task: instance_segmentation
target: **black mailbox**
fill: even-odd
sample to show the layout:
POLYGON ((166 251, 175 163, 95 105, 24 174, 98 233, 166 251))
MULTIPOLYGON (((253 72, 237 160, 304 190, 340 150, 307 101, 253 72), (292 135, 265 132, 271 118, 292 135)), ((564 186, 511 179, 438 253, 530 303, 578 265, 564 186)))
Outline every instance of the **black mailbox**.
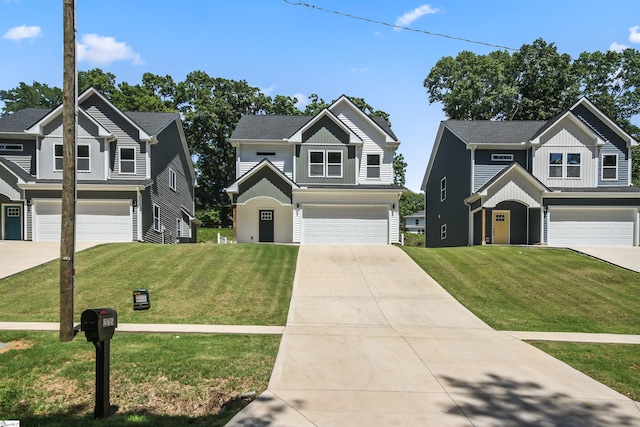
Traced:
POLYGON ((111 308, 100 308, 98 309, 89 309, 84 311, 81 316, 81 330, 85 332, 87 341, 98 342, 110 340, 113 336, 117 325, 117 312, 111 308))

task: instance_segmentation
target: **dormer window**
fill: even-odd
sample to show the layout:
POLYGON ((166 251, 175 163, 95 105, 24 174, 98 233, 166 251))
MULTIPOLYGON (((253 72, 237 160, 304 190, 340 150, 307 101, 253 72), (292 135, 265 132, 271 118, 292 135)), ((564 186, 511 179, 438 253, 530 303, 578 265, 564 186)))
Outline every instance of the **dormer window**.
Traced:
POLYGON ((135 148, 120 148, 120 174, 135 174, 136 165, 135 156, 135 148))

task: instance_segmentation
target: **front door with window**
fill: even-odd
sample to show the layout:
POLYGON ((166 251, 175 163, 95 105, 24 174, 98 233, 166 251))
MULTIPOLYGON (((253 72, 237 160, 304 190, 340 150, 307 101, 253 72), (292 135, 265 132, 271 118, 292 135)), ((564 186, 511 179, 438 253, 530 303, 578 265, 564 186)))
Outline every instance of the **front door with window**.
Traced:
POLYGON ((259 210, 259 242, 274 242, 274 210, 259 210))
POLYGON ((3 214, 4 226, 3 235, 5 240, 22 240, 22 217, 21 213, 22 209, 21 206, 9 205, 3 205, 3 214))
POLYGON ((509 244, 510 242, 509 230, 510 218, 510 211, 493 211, 492 217, 493 219, 493 244, 509 244))

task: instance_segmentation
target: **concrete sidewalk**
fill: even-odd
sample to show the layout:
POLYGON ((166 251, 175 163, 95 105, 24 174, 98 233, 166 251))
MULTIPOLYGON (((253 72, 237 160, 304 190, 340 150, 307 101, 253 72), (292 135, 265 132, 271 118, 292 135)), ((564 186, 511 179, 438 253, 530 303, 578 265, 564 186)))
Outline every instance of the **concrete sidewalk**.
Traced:
POLYGON ((289 316, 268 390, 233 418, 227 426, 454 426, 541 425, 586 426, 640 425, 640 410, 636 403, 508 333, 494 331, 464 308, 425 273, 400 249, 390 246, 305 246, 300 248, 289 316))
MULTIPOLYGON (((248 334, 271 335, 279 335, 283 333, 285 327, 279 326, 212 325, 186 324, 145 324, 119 323, 116 329, 116 333, 169 333, 174 334, 179 333, 184 334, 188 333, 211 334, 248 334)), ((59 331, 59 322, 0 322, 0 330, 41 331, 59 331)))
POLYGON ((640 247, 570 247, 569 249, 588 255, 592 257, 636 272, 640 272, 640 247))

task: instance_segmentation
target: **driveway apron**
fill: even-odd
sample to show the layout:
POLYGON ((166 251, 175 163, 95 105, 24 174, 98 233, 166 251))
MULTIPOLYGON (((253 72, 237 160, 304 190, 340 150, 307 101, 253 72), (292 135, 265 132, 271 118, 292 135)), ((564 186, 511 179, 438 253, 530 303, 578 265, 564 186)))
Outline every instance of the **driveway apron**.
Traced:
POLYGON ((304 246, 300 247, 288 320, 268 389, 229 422, 228 426, 530 426, 619 426, 640 424, 640 410, 633 401, 535 348, 504 333, 495 331, 458 303, 400 249, 392 246, 304 246))

